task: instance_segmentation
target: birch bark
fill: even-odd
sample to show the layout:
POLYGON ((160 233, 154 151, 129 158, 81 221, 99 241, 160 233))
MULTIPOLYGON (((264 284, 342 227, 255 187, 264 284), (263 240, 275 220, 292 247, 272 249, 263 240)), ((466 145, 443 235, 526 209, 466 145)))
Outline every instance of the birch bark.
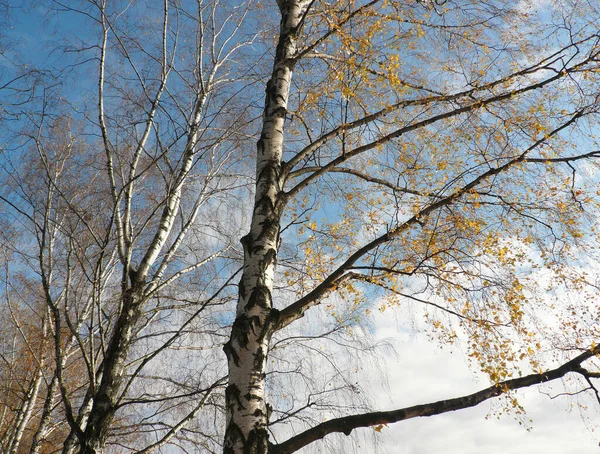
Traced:
POLYGON ((130 349, 136 323, 140 316, 143 299, 142 290, 142 283, 136 279, 133 286, 125 291, 123 297, 123 307, 108 349, 104 362, 104 368, 101 381, 97 392, 94 397, 93 403, 84 433, 80 438, 80 454, 94 454, 102 450, 115 413, 117 408, 117 400, 120 396, 121 386, 125 377, 126 360, 130 349))
POLYGON ((265 368, 269 342, 276 325, 277 313, 273 308, 272 300, 273 280, 279 243, 280 219, 285 200, 283 189, 285 173, 282 163, 285 121, 295 56, 297 48, 296 38, 309 2, 295 0, 287 1, 279 0, 278 5, 281 13, 280 32, 271 77, 267 84, 261 136, 257 144, 255 201, 250 231, 241 241, 244 249, 244 268, 240 283, 236 316, 229 341, 224 348, 228 360, 229 374, 229 384, 226 390, 227 422, 224 444, 224 453, 266 453, 269 449, 267 428, 268 418, 265 400, 265 368))
POLYGON ((7 450, 7 454, 13 454, 17 453, 27 426, 33 414, 43 377, 43 367, 40 363, 34 377, 31 382, 28 389, 17 419, 14 433, 10 440, 9 449, 7 450))
POLYGON ((51 430, 51 417, 57 396, 58 386, 57 374, 54 374, 48 388, 38 427, 33 437, 30 450, 30 454, 38 454, 42 451, 43 444, 51 430))

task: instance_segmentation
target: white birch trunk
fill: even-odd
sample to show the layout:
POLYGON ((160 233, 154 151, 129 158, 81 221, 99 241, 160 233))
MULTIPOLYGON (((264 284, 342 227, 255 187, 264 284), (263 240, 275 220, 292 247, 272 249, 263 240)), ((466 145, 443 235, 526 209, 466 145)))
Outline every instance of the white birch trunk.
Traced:
POLYGON ((50 431, 51 416, 57 395, 58 385, 58 380, 55 373, 47 389, 47 393, 38 427, 33 437, 31 445, 30 454, 40 454, 44 440, 46 439, 50 431))
POLYGON ((36 403, 43 376, 43 364, 40 364, 30 385, 24 400, 22 403, 19 415, 16 424, 14 432, 7 451, 8 454, 15 454, 19 449, 23 435, 33 413, 36 403))
POLYGON ((267 426, 268 420, 265 398, 265 369, 268 347, 275 323, 276 314, 272 308, 273 280, 279 243, 280 219, 284 203, 283 196, 284 173, 282 167, 282 155, 284 139, 284 126, 293 68, 293 57, 296 51, 296 33, 308 3, 303 1, 288 1, 280 0, 279 5, 282 16, 278 43, 271 78, 267 83, 262 132, 257 145, 256 187, 255 202, 250 231, 242 240, 245 255, 243 273, 239 286, 239 295, 236 316, 230 339, 224 349, 228 359, 229 373, 229 384, 226 390, 227 414, 227 425, 224 443, 224 453, 267 453, 269 449, 267 426))

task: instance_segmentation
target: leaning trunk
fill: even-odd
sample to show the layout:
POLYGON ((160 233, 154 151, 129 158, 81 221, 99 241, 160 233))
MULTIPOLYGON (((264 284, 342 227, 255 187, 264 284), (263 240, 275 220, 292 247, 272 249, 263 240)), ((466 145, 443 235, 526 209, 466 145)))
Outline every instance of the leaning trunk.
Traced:
POLYGON ((240 283, 236 317, 229 340, 225 347, 229 369, 229 384, 226 390, 227 422, 224 444, 226 453, 239 453, 258 454, 268 452, 267 414, 265 398, 265 368, 269 342, 273 332, 276 313, 272 308, 272 290, 279 240, 281 212, 284 204, 283 187, 285 178, 282 160, 284 126, 293 67, 293 56, 296 50, 296 34, 307 4, 299 1, 281 1, 279 5, 282 17, 279 38, 271 78, 267 84, 261 136, 257 145, 256 187, 255 202, 250 231, 242 240, 244 251, 244 268, 240 283))

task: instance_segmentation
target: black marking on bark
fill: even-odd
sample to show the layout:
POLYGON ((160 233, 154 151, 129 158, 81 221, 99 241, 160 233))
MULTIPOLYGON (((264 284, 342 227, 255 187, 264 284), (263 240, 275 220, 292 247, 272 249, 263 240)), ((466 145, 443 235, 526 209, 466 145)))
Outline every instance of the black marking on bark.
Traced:
POLYGON ((258 175, 259 181, 263 182, 262 184, 273 182, 275 184, 279 185, 279 182, 281 174, 281 163, 276 160, 271 160, 266 164, 264 165, 258 175))
MULTIPOLYGON (((267 217, 261 224, 262 228, 257 240, 259 240, 265 237, 272 238, 273 236, 276 240, 279 236, 279 218, 271 217, 267 217)), ((254 251, 263 249, 263 247, 261 246, 257 246, 254 251)))
POLYGON ((250 234, 243 236, 240 240, 240 242, 242 245, 246 253, 250 253, 251 251, 251 246, 252 240, 250 234))
MULTIPOLYGON (((254 356, 254 370, 263 370, 264 366, 265 354, 262 347, 258 347, 256 354, 254 356)), ((265 332, 261 333, 261 337, 262 337, 267 333, 263 333, 265 332)))
POLYGON ((257 285, 254 289, 249 297, 245 307, 245 311, 249 311, 253 308, 258 306, 264 309, 269 309, 271 306, 271 293, 268 287, 261 285, 257 285))
POLYGON ((261 328, 262 326, 261 320, 259 316, 253 316, 247 318, 249 323, 249 326, 255 336, 257 335, 257 328, 261 328))
POLYGON ((242 278, 239 283, 238 286, 240 299, 243 301, 246 297, 246 291, 244 283, 244 279, 242 278))
POLYGON ((256 336, 257 332, 262 332, 262 324, 259 316, 248 316, 244 314, 240 314, 233 323, 231 334, 231 339, 225 344, 224 349, 227 348, 226 353, 230 353, 235 364, 237 365, 239 361, 239 356, 236 361, 236 355, 232 345, 230 343, 233 338, 241 347, 247 349, 250 333, 252 333, 256 336))
POLYGON ((265 328, 269 328, 270 329, 277 326, 279 322, 280 315, 280 311, 278 309, 272 308, 274 309, 271 309, 267 318, 265 321, 265 328))
POLYGON ((266 137, 264 137, 264 133, 263 133, 257 143, 257 155, 261 155, 260 156, 264 155, 265 145, 264 147, 264 142, 266 139, 266 137))
MULTIPOLYGON (((265 87, 265 91, 266 95, 269 95, 273 85, 273 80, 271 77, 267 82, 265 87)), ((265 104, 267 104, 266 102, 265 104)))
POLYGON ((224 454, 234 454, 234 448, 240 441, 244 447, 246 444, 245 439, 241 430, 233 421, 230 421, 227 428, 225 436, 224 454))
MULTIPOLYGON (((266 105, 270 107, 273 103, 278 104, 278 103, 285 104, 286 101, 284 95, 280 93, 279 87, 274 83, 273 83, 271 79, 267 85, 267 100, 266 105)), ((268 115, 277 114, 281 112, 282 108, 285 116, 286 108, 278 106, 273 109, 269 109, 268 115)), ((282 71, 278 68, 275 72, 282 71)), ((280 45, 284 43, 281 41, 280 45)))
POLYGON ((264 428, 256 428, 251 430, 246 441, 244 448, 244 454, 268 454, 268 431, 264 428))
POLYGON ((277 252, 274 248, 270 248, 270 249, 266 251, 264 255, 263 266, 263 271, 265 271, 267 267, 276 262, 277 256, 277 252))
POLYGON ((249 332, 247 331, 248 323, 248 317, 242 314, 235 319, 232 329, 231 338, 236 340, 241 347, 247 348, 249 337, 248 338, 249 332))
POLYGON ((241 397, 241 393, 238 387, 234 383, 227 386, 225 392, 226 398, 226 402, 230 405, 235 402, 237 402, 238 411, 242 411, 245 407, 242 401, 241 397))
POLYGON ((233 360, 234 364, 239 367, 240 361, 239 355, 236 353, 231 344, 231 340, 228 341, 228 342, 224 344, 223 349, 224 352, 227 358, 233 360))
POLYGON ((247 401, 249 401, 253 400, 258 401, 262 401, 263 399, 263 397, 257 394, 248 393, 243 396, 247 401))
POLYGON ((273 202, 269 197, 265 195, 256 201, 254 211, 265 215, 269 215, 270 218, 275 209, 273 202))
MULTIPOLYGON (((274 109, 273 108, 272 114, 275 115, 280 118, 285 118, 286 114, 287 114, 287 110, 285 107, 281 106, 274 109)), ((278 94, 276 97, 281 98, 281 102, 285 102, 285 97, 284 99, 283 95, 278 94)), ((283 130, 279 130, 280 133, 283 133, 283 130)))

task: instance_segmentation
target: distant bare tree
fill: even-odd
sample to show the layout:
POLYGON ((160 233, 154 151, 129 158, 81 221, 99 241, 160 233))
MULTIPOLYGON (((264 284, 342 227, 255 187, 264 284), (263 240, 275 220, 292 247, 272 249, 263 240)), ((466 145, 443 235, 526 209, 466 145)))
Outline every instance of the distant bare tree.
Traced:
MULTIPOLYGON (((237 144, 246 138, 250 119, 241 100, 223 95, 227 87, 248 84, 238 75, 234 55, 253 40, 241 32, 246 6, 225 9, 217 3, 182 6, 165 2, 158 10, 148 9, 147 14, 156 14, 149 27, 133 30, 130 23, 140 11, 127 10, 127 5, 92 4, 62 12, 84 19, 101 34, 85 36, 91 41, 68 44, 62 50, 85 58, 90 48, 99 49, 96 82, 96 118, 92 120, 84 99, 83 116, 75 120, 77 106, 64 102, 64 85, 47 88, 35 107, 21 113, 23 126, 2 161, 3 181, 2 201, 9 211, 3 222, 21 226, 17 241, 7 237, 2 243, 12 257, 6 259, 7 271, 5 296, 14 310, 27 311, 37 297, 34 325, 49 349, 36 353, 37 366, 24 371, 32 388, 22 390, 21 409, 11 416, 19 425, 8 435, 10 452, 48 450, 49 432, 57 433, 56 424, 69 428, 64 439, 56 441, 64 452, 94 452, 106 443, 149 450, 171 443, 204 443, 210 451, 220 444, 216 430, 223 405, 220 390, 226 383, 222 361, 215 360, 226 335, 227 322, 220 308, 231 300, 231 281, 239 265, 235 234, 243 218, 223 220, 223 207, 234 208, 251 180, 237 144), (16 290, 10 288, 20 274, 37 286, 38 294, 11 299, 16 290), (151 43, 140 41, 151 33, 151 43)), ((14 363, 7 358, 6 374, 13 374, 14 363)), ((14 318, 13 328, 19 332, 21 322, 14 318)), ((23 333, 21 343, 32 342, 23 333)))

